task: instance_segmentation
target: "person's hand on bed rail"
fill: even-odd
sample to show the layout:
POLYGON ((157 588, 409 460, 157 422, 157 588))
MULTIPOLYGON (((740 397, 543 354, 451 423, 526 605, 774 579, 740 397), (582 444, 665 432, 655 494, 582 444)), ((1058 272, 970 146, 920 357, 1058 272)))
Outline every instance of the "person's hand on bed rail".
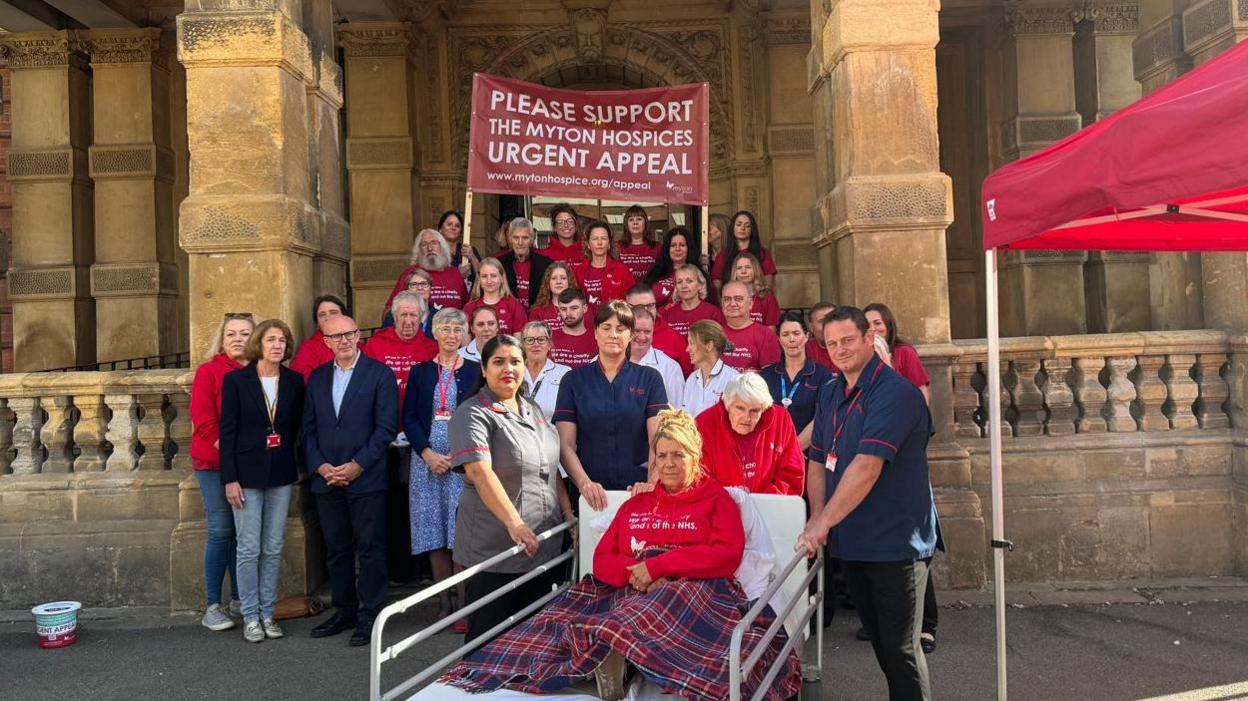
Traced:
POLYGON ((508 534, 515 544, 524 546, 526 555, 530 557, 534 556, 538 549, 538 541, 536 536, 532 529, 522 521, 518 521, 508 527, 508 534))
POLYGON ((817 519, 812 519, 804 531, 798 538, 794 548, 795 552, 804 552, 808 558, 812 558, 817 554, 818 550, 826 545, 829 529, 821 527, 817 519))

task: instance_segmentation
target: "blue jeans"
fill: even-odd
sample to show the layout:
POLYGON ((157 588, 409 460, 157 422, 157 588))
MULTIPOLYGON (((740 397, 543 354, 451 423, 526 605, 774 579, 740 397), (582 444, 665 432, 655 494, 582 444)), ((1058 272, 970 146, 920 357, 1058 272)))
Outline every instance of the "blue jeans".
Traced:
POLYGON ((231 599, 238 599, 238 583, 235 564, 235 554, 236 544, 234 522, 230 506, 225 498, 224 488, 220 480, 220 472, 215 470, 196 470, 195 474, 201 493, 207 526, 207 539, 204 552, 204 567, 206 607, 221 603, 224 577, 228 569, 231 585, 231 599))
POLYGON ((292 485, 262 489, 243 488, 244 500, 243 508, 233 510, 237 539, 237 567, 243 618, 248 622, 272 617, 276 599, 285 524, 292 493, 292 485))

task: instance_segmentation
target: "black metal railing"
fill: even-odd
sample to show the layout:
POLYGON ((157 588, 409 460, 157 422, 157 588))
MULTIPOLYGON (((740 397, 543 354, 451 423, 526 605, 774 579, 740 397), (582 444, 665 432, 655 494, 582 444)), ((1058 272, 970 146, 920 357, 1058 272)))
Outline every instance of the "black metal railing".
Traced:
POLYGON ((116 360, 43 370, 39 372, 76 372, 109 371, 155 369, 186 369, 190 367, 190 352, 177 353, 116 360))

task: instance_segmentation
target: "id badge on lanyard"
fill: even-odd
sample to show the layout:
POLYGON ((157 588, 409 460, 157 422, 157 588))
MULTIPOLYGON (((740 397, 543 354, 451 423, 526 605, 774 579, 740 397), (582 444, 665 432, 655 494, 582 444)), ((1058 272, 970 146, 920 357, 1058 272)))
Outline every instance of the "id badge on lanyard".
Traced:
POLYGON ((828 454, 825 463, 825 467, 829 473, 835 473, 837 466, 837 443, 841 433, 850 419, 855 406, 863 394, 859 393, 850 404, 845 413, 845 418, 843 422, 838 420, 838 416, 839 412, 835 411, 833 416, 834 422, 833 429, 834 435, 832 441, 832 449, 828 454))
POLYGON ((275 382, 273 403, 269 403, 266 395, 265 400, 266 408, 270 425, 270 432, 266 436, 266 449, 272 450, 281 447, 281 435, 276 431, 275 424, 277 405, 277 384, 275 382))

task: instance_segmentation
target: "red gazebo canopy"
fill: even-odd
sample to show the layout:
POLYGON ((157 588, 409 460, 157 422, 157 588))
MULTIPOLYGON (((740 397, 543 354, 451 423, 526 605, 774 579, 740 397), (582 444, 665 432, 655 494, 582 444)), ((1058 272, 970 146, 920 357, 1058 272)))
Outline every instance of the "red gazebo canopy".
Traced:
POLYGON ((1243 42, 1144 98, 1029 157, 1002 167, 984 180, 982 208, 984 248, 1075 250, 1193 251, 1248 250, 1248 42, 1243 42))

